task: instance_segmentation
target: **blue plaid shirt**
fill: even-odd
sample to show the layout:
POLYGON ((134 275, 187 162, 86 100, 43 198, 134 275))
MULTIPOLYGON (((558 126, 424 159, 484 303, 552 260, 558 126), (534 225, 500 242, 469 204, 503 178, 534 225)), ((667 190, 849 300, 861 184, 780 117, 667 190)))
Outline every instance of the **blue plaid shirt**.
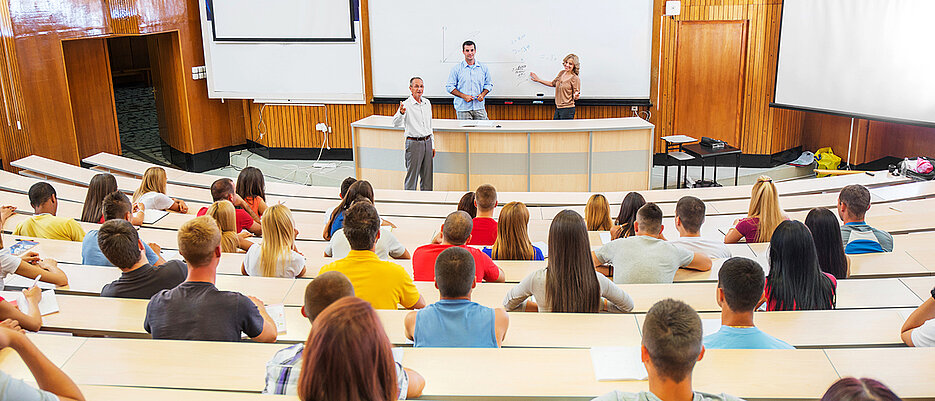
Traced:
MULTIPOLYGON (((263 394, 289 395, 297 395, 297 381, 301 371, 302 365, 302 354, 304 350, 304 343, 298 343, 277 352, 267 364, 266 369, 266 383, 263 394)), ((402 400, 406 399, 409 382, 408 376, 402 366, 396 361, 396 368, 397 384, 399 391, 398 399, 402 400)))

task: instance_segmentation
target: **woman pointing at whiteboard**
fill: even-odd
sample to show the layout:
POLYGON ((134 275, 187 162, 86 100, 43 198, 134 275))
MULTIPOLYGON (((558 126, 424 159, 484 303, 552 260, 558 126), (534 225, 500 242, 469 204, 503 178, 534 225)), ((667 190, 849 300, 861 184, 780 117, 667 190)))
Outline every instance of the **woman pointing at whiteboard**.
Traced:
POLYGON ((534 81, 550 87, 555 87, 555 96, 556 110, 553 119, 557 120, 570 119, 574 119, 575 111, 575 101, 580 97, 580 80, 578 75, 580 66, 578 57, 574 54, 569 54, 563 60, 563 70, 551 81, 546 81, 541 79, 534 73, 530 73, 530 77, 534 81))

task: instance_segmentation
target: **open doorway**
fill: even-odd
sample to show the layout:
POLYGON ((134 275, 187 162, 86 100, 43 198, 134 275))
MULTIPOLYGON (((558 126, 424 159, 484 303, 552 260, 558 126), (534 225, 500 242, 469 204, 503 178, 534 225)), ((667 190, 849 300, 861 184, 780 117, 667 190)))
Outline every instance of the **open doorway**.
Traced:
POLYGON ((160 120, 156 101, 152 66, 156 64, 156 60, 151 59, 148 35, 111 37, 107 39, 107 45, 113 84, 116 116, 118 124, 122 155, 131 158, 151 163, 172 166, 164 154, 160 133, 160 120))

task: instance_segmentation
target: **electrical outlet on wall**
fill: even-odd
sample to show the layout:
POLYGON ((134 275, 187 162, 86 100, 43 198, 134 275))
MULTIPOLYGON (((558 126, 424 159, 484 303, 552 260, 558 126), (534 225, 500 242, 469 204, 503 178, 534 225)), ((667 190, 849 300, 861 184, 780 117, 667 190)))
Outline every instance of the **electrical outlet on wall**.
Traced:
POLYGON ((666 16, 675 16, 680 15, 680 10, 681 6, 680 1, 666 1, 665 6, 666 6, 665 13, 666 16))

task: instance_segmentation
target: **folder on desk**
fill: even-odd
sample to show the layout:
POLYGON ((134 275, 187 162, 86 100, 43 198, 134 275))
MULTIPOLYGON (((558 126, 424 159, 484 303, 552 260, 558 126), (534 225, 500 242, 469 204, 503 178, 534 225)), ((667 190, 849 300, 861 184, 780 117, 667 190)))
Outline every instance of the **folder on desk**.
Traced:
POLYGON ((266 305, 266 310, 268 315, 272 318, 275 323, 277 329, 277 333, 282 334, 286 333, 287 330, 286 325, 284 313, 284 304, 273 304, 269 305, 266 305))
POLYGON ((155 223, 167 215, 168 215, 168 212, 161 210, 149 209, 144 211, 144 215, 143 224, 153 224, 155 223))
MULTIPOLYGON (((4 280, 4 288, 11 287, 22 289, 30 288, 35 280, 30 278, 25 277, 17 274, 9 274, 4 280)), ((36 285, 42 290, 47 290, 56 288, 55 284, 39 281, 36 285)))
POLYGON ((595 376, 598 381, 647 380, 648 374, 641 360, 641 352, 640 347, 592 347, 590 350, 595 376))

